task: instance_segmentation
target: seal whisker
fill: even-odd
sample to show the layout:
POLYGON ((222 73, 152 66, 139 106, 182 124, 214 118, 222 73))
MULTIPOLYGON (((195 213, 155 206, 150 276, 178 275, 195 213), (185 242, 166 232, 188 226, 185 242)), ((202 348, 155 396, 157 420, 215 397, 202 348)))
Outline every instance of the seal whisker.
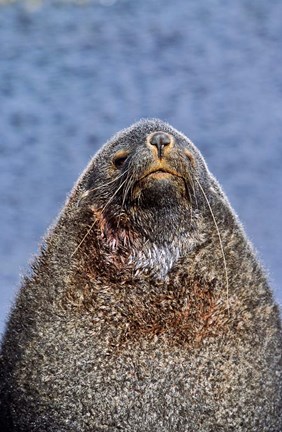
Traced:
POLYGON ((185 189, 187 196, 189 200, 190 204, 192 204, 192 200, 190 190, 187 183, 186 179, 184 179, 185 189))
POLYGON ((100 186, 91 188, 90 190, 89 188, 89 192, 98 190, 102 189, 115 182, 116 182, 122 178, 129 170, 128 168, 127 170, 126 170, 117 177, 114 179, 108 182, 103 184, 100 186))
POLYGON ((217 222, 215 218, 214 214, 207 196, 203 188, 197 178, 195 178, 196 181, 206 201, 213 220, 217 233, 219 239, 220 247, 223 259, 226 284, 227 305, 228 314, 230 313, 229 306, 229 283, 227 267, 226 259, 221 236, 217 222))
POLYGON ((132 198, 132 192, 135 181, 135 179, 131 177, 129 180, 127 185, 125 189, 123 198, 122 207, 124 206, 126 199, 130 191, 130 193, 132 198))
POLYGON ((91 192, 95 192, 99 190, 101 190, 111 184, 118 181, 118 180, 122 178, 124 174, 126 174, 128 170, 127 170, 122 173, 116 178, 108 182, 103 184, 100 186, 91 188, 83 192, 79 199, 78 200, 76 205, 79 207, 82 200, 88 196, 91 192))
MULTIPOLYGON (((72 258, 81 246, 90 233, 94 226, 96 221, 94 221, 78 245, 74 251, 71 255, 72 258)), ((112 196, 107 202, 103 208, 102 208, 101 212, 103 212, 110 203, 115 196, 119 191, 126 181, 126 178, 117 189, 112 196)), ((121 177, 120 175, 119 178, 121 177)), ((117 180, 116 178, 115 180, 117 180)))
POLYGON ((78 245, 74 251, 71 255, 71 259, 74 256, 81 246, 90 233, 94 226, 96 222, 95 220, 91 225, 90 227, 78 245))
POLYGON ((183 178, 184 180, 186 195, 187 193, 188 197, 190 205, 189 204, 190 210, 190 224, 192 225, 193 216, 192 207, 193 204, 191 195, 188 185, 188 183, 185 178, 183 178))
MULTIPOLYGON (((92 230, 94 226, 96 221, 94 221, 91 225, 90 227, 71 255, 71 258, 75 255, 78 250, 86 239, 92 230)), ((105 209, 110 203, 115 196, 119 191, 126 181, 126 178, 116 190, 115 192, 102 209, 102 213, 105 209)), ((109 184, 114 182, 118 180, 122 177, 128 172, 128 169, 127 169, 115 179, 97 188, 93 188, 89 190, 96 190, 106 186, 109 184)))
MULTIPOLYGON (((129 172, 129 171, 131 167, 131 163, 130 162, 128 168, 127 173, 126 182, 128 182, 123 192, 122 207, 123 208, 129 191, 132 185, 132 177, 130 177, 129 172)), ((130 173, 132 176, 131 170, 130 173)))
POLYGON ((101 212, 105 212, 104 211, 107 207, 112 201, 113 199, 124 185, 125 184, 127 179, 125 179, 119 186, 108 201, 107 202, 101 210, 101 212))
POLYGON ((190 177, 191 182, 191 186, 193 191, 193 194, 195 201, 197 211, 199 208, 198 201, 196 193, 194 180, 191 178, 190 177))
POLYGON ((128 167, 128 171, 127 178, 128 182, 124 190, 122 204, 122 208, 124 207, 126 200, 130 192, 130 197, 132 200, 132 195, 133 187, 137 179, 136 175, 134 175, 134 168, 133 163, 131 160, 128 167))

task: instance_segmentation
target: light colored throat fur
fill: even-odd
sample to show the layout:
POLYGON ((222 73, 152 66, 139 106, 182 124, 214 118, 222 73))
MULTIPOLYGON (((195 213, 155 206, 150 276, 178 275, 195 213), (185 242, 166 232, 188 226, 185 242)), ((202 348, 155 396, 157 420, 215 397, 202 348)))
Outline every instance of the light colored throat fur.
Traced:
POLYGON ((194 219, 190 221, 191 225, 185 231, 176 228, 174 234, 170 240, 164 238, 157 241, 147 239, 149 238, 136 236, 127 230, 120 230, 118 234, 110 229, 105 230, 103 226, 100 232, 103 240, 106 244, 108 249, 107 260, 108 262, 112 260, 116 263, 119 262, 126 266, 128 265, 132 270, 135 276, 148 275, 157 279, 164 279, 175 266, 180 259, 188 255, 198 246, 202 244, 206 241, 206 235, 201 227, 203 226, 202 216, 195 214, 194 219), (119 248, 122 243, 123 253, 119 248))
POLYGON ((182 255, 181 251, 179 247, 174 245, 169 245, 167 244, 163 246, 157 245, 153 243, 145 246, 144 250, 134 250, 129 257, 129 264, 133 265, 135 275, 147 274, 153 276, 158 279, 164 279, 182 255))
POLYGON ((128 264, 133 265, 133 270, 136 276, 140 275, 149 275, 157 279, 164 279, 182 257, 187 256, 199 242, 192 238, 186 236, 180 241, 168 243, 161 245, 148 241, 144 243, 142 249, 133 249, 128 259, 128 264))

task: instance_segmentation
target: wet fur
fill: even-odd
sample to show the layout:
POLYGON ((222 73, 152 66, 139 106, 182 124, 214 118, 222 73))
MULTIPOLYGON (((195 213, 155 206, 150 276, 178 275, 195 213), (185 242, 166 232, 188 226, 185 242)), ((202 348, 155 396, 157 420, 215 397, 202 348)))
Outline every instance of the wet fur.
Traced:
POLYGON ((112 431, 253 431, 282 432, 282 346, 280 318, 264 273, 237 219, 220 187, 208 170, 200 153, 186 137, 159 120, 144 120, 119 133, 105 145, 90 163, 76 184, 57 222, 45 238, 40 255, 35 261, 30 275, 25 278, 10 317, 2 344, 0 382, 0 422, 5 431, 75 431, 79 432, 112 431), (175 138, 175 148, 166 158, 167 167, 181 176, 167 175, 159 182, 150 177, 142 179, 155 161, 146 144, 147 135, 159 130, 169 133, 175 138), (117 167, 115 158, 128 157, 117 167))

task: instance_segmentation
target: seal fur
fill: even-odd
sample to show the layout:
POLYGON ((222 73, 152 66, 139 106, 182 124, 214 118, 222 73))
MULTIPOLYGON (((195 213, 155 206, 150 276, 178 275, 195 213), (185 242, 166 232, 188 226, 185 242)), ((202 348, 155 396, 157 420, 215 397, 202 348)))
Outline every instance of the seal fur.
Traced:
POLYGON ((239 222, 221 188, 209 171, 200 153, 188 138, 161 120, 141 120, 112 138, 95 156, 79 179, 57 221, 45 238, 39 255, 32 267, 30 275, 26 276, 10 316, 2 344, 0 376, 0 423, 5 431, 75 431, 79 432, 118 431, 253 431, 282 432, 282 342, 280 317, 263 270, 239 222), (156 132, 170 137, 169 145, 151 145, 156 132))

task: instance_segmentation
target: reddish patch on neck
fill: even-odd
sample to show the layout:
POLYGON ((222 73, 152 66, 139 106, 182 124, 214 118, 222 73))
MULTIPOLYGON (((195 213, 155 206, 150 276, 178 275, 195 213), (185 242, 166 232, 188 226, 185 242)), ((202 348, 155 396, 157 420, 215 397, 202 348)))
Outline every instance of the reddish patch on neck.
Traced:
POLYGON ((123 248, 129 245, 133 242, 135 236, 133 231, 130 229, 128 217, 124 213, 115 218, 109 221, 105 215, 101 210, 95 209, 93 208, 92 210, 96 221, 98 230, 100 234, 100 238, 114 251, 121 247, 123 248))
POLYGON ((137 342, 141 339, 153 340, 161 338, 165 342, 171 345, 180 345, 187 344, 193 346, 200 344, 203 339, 210 337, 217 337, 225 326, 228 319, 227 312, 219 303, 212 287, 206 284, 202 284, 198 281, 194 281, 192 284, 182 288, 176 287, 161 293, 153 294, 148 293, 148 298, 139 298, 136 296, 127 306, 127 328, 123 336, 123 343, 126 347, 127 343, 137 342))

